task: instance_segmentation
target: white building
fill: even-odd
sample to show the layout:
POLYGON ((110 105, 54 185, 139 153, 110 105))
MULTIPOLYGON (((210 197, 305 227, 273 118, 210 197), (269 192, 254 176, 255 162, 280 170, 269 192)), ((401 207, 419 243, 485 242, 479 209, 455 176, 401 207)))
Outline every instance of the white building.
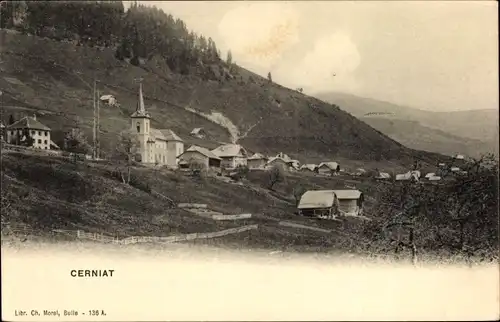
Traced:
POLYGON ((140 84, 137 106, 136 110, 131 116, 132 133, 136 133, 139 144, 139 148, 140 162, 145 163, 164 165, 172 168, 176 168, 178 163, 177 159, 184 151, 184 145, 183 140, 172 131, 168 129, 155 129, 150 127, 150 122, 151 118, 150 114, 146 111, 142 91, 142 84, 140 84))

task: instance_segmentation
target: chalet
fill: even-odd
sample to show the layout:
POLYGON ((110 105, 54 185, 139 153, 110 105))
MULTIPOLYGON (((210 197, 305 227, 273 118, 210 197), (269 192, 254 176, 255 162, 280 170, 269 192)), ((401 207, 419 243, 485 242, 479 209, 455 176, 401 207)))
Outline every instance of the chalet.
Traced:
POLYGON ((288 156, 289 155, 282 153, 284 152, 281 152, 276 155, 276 158, 279 158, 285 161, 285 162, 289 162, 293 160, 288 156))
POLYGON ((436 173, 432 173, 434 172, 430 173, 427 173, 425 176, 426 179, 429 179, 431 177, 435 177, 436 175, 436 173))
POLYGON ((315 172, 317 168, 317 165, 313 164, 305 164, 301 166, 299 170, 303 172, 315 172))
POLYGON ((265 167, 267 168, 265 169, 270 169, 275 166, 277 166, 281 168, 286 171, 290 170, 289 169, 289 164, 283 159, 279 157, 273 157, 269 159, 265 167))
POLYGON ((332 190, 335 194, 338 201, 339 207, 339 213, 343 215, 354 216, 362 215, 363 209, 364 196, 362 192, 358 190, 332 190))
POLYGON ((103 102, 110 106, 117 106, 118 104, 117 99, 112 95, 103 95, 98 99, 103 102))
POLYGON ((440 181, 441 179, 441 177, 439 176, 433 175, 435 176, 428 177, 428 180, 431 181, 440 181))
POLYGON ((228 169, 233 169, 239 166, 247 166, 247 157, 248 153, 241 145, 233 144, 227 144, 218 147, 211 152, 221 159, 221 167, 228 169))
POLYGON ((321 163, 320 163, 317 169, 318 173, 322 175, 327 175, 332 176, 336 174, 340 171, 340 167, 337 162, 323 162, 321 163))
POLYGON ((460 160, 464 160, 465 158, 465 156, 460 154, 458 154, 454 156, 455 159, 460 160))
POLYGON ((50 150, 48 149, 60 149, 51 139, 51 129, 37 120, 35 114, 32 118, 27 116, 6 127, 6 142, 17 145, 27 145, 34 148, 50 150))
POLYGON ((366 172, 366 170, 362 168, 358 168, 358 170, 357 168, 354 174, 357 176, 361 176, 365 174, 366 172))
POLYGON ((206 168, 220 168, 222 159, 217 156, 209 150, 203 147, 193 145, 186 150, 178 157, 179 161, 179 166, 183 168, 190 166, 192 162, 196 162, 203 165, 206 168))
POLYGON ((408 171, 407 173, 401 174, 397 174, 395 178, 396 181, 419 181, 420 177, 420 171, 408 171))
POLYGON ((389 173, 384 172, 380 172, 376 175, 375 179, 380 180, 389 180, 391 177, 389 173))
POLYGON ((256 153, 247 159, 247 164, 250 169, 261 169, 265 168, 268 158, 263 155, 259 153, 256 153))
POLYGON ((339 206, 337 197, 333 190, 309 190, 303 194, 300 200, 298 207, 297 206, 299 215, 303 216, 325 218, 331 219, 335 218, 338 212, 338 208, 339 206))
POLYGON ((202 139, 206 137, 206 133, 204 129, 202 128, 194 128, 190 133, 191 136, 196 137, 202 139))
POLYGON ((460 168, 458 167, 451 167, 450 171, 453 172, 459 172, 460 170, 460 168))

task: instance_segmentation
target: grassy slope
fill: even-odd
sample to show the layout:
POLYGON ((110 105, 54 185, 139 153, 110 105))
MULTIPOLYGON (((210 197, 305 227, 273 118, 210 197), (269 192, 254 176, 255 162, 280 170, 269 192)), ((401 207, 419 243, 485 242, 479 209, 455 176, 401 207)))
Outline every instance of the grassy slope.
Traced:
MULTIPOLYGON (((162 128, 170 128, 188 140, 188 144, 195 142, 187 135, 195 127, 204 127, 212 139, 211 146, 230 140, 226 129, 184 109, 187 106, 206 113, 217 111, 230 118, 239 128, 242 133, 252 128, 248 135, 240 141, 250 150, 273 154, 283 151, 302 161, 314 162, 330 158, 345 160, 381 160, 388 159, 400 165, 412 164, 413 153, 433 163, 434 155, 410 150, 346 113, 314 98, 303 95, 275 84, 270 85, 261 78, 243 85, 236 80, 223 82, 203 81, 197 77, 173 75, 152 64, 145 68, 139 68, 115 59, 111 49, 100 50, 28 36, 18 35, 0 31, 3 64, 0 85, 4 92, 5 118, 13 111, 32 113, 28 108, 46 112, 38 118, 55 130, 54 137, 60 141, 62 132, 74 125, 74 118, 78 117, 83 123, 83 127, 90 137, 92 122, 91 90, 88 86, 94 73, 99 80, 102 93, 114 94, 121 104, 121 108, 102 107, 101 145, 103 150, 111 149, 116 133, 128 126, 129 122, 128 116, 135 107, 137 85, 133 78, 143 77, 146 103, 154 118, 152 126, 162 128), (281 101, 281 107, 277 107, 276 100, 281 101)), ((240 71, 244 79, 251 73, 240 71)))
POLYGON ((480 110, 445 112, 426 111, 377 100, 355 96, 349 94, 332 92, 330 93, 317 93, 317 97, 340 106, 344 110, 361 119, 383 133, 411 148, 446 153, 453 153, 457 152, 475 154, 489 152, 498 152, 498 111, 493 109, 489 110, 480 110), (388 114, 367 116, 366 113, 387 113, 388 114), (422 128, 410 124, 407 122, 415 122, 420 124, 422 128), (416 134, 413 139, 410 138, 416 130, 416 134), (425 132, 427 134, 420 138, 425 132), (391 125, 388 120, 392 121, 391 125))
POLYGON ((179 209, 172 209, 169 203, 146 192, 124 184, 108 175, 115 167, 103 162, 91 162, 74 164, 60 157, 43 157, 29 153, 9 152, 2 155, 2 187, 8 196, 7 200, 12 203, 13 212, 2 211, 2 223, 25 223, 42 231, 53 229, 78 229, 120 236, 145 235, 164 236, 179 233, 215 231, 255 223, 263 224, 259 230, 224 239, 220 242, 243 246, 266 248, 292 248, 298 250, 316 250, 346 243, 356 237, 353 231, 327 235, 323 233, 300 229, 279 227, 277 220, 290 220, 329 229, 338 229, 337 223, 303 218, 295 215, 295 202, 293 196, 293 188, 300 184, 308 188, 330 189, 343 187, 347 183, 353 183, 371 195, 367 200, 369 208, 377 188, 375 182, 355 182, 347 178, 325 178, 291 173, 285 181, 276 185, 274 193, 268 190, 266 171, 251 172, 248 179, 242 185, 226 183, 214 178, 197 179, 178 172, 140 167, 134 167, 132 174, 139 182, 149 185, 156 191, 172 199, 175 203, 188 202, 209 204, 210 209, 228 214, 251 213, 258 216, 252 219, 220 222, 199 217, 179 209), (264 216, 276 219, 267 220, 264 216))

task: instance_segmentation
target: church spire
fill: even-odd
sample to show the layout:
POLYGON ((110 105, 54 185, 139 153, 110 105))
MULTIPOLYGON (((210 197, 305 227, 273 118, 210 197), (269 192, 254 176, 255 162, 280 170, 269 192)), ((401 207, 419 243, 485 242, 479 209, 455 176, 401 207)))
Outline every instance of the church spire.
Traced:
POLYGON ((140 78, 139 80, 138 78, 139 84, 139 90, 137 103, 136 110, 133 114, 132 117, 150 117, 145 108, 142 89, 142 78, 140 78))
POLYGON ((146 114, 142 90, 142 79, 141 82, 139 84, 139 90, 137 106, 136 110, 138 113, 139 114, 146 114))

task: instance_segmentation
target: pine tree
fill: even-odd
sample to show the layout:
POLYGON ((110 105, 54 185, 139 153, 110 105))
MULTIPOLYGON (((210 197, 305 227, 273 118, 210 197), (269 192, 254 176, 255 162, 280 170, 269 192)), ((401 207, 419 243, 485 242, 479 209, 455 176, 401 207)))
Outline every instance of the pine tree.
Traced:
POLYGON ((271 72, 269 72, 267 77, 270 83, 271 81, 272 83, 272 77, 271 72))
POLYGON ((228 50, 227 55, 226 61, 227 65, 231 66, 232 64, 232 55, 231 50, 228 50))

